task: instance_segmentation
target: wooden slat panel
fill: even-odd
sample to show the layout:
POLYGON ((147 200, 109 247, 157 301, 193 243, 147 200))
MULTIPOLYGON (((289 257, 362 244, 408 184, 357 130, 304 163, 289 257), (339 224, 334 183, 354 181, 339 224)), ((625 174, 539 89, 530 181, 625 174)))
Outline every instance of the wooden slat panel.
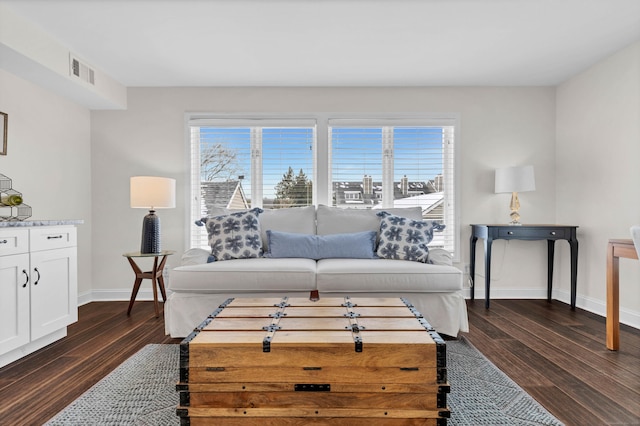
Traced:
MULTIPOLYGON (((406 345, 411 346, 416 345, 431 346, 435 347, 435 343, 427 331, 374 331, 365 330, 365 331, 360 332, 364 345, 370 346, 374 344, 395 345, 406 345)), ((389 350, 402 350, 402 347, 394 347, 389 350)), ((424 346, 422 349, 425 350, 424 346)))
POLYGON ((355 312, 361 316, 359 317, 396 317, 415 318, 415 316, 410 312, 408 308, 404 307, 369 307, 357 306, 351 309, 355 312))
MULTIPOLYGON (((357 418, 353 417, 347 418, 336 417, 330 418, 288 417, 284 417, 272 418, 262 417, 259 421, 260 426, 303 426, 312 425, 335 426, 382 426, 438 426, 439 419, 381 419, 377 422, 369 418, 357 418)), ((247 426, 250 420, 245 418, 219 417, 193 417, 190 422, 190 426, 247 426)))
POLYGON ((263 331, 263 327, 269 325, 273 322, 273 318, 231 318, 219 317, 221 318, 216 318, 207 325, 203 330, 208 331, 238 331, 242 330, 247 331, 263 331))
POLYGON ((204 346, 190 346, 189 367, 224 367, 228 366, 247 367, 258 365, 265 367, 289 366, 294 367, 317 366, 328 366, 408 367, 413 366, 436 367, 436 350, 435 345, 429 345, 425 348, 418 345, 405 346, 400 350, 389 350, 389 346, 381 345, 367 345, 361 353, 354 353, 354 343, 339 348, 326 346, 316 348, 295 346, 272 348, 271 352, 263 352, 261 347, 220 347, 212 348, 204 346))
POLYGON ((226 307, 223 311, 216 315, 216 319, 221 318, 270 318, 270 316, 281 309, 277 307, 246 307, 234 308, 226 307))
MULTIPOLYGON (((379 298, 353 297, 351 298, 321 298, 317 301, 312 301, 307 298, 289 298, 285 301, 291 306, 298 307, 341 306, 346 300, 358 306, 383 307, 404 307, 405 305, 400 298, 379 298)), ((245 307, 249 306, 260 307, 269 307, 280 304, 283 298, 236 298, 226 307, 230 308, 245 307)))
POLYGON ((404 307, 405 305, 400 298, 376 298, 358 297, 354 297, 349 299, 351 303, 355 304, 359 307, 363 306, 378 307, 404 307))
MULTIPOLYGON (((271 367, 267 369, 262 366, 252 367, 226 367, 222 369, 218 367, 197 367, 189 368, 189 382, 261 382, 268 383, 272 382, 299 383, 354 383, 358 382, 379 383, 437 383, 437 368, 420 367, 416 370, 404 370, 394 367, 383 368, 367 367, 356 368, 348 367, 321 367, 321 370, 306 370, 302 368, 288 367, 271 367)), ((412 365, 406 368, 417 368, 412 365)))
POLYGON ((419 410, 438 409, 438 396, 435 392, 431 394, 411 393, 345 393, 323 392, 222 392, 210 393, 190 392, 190 403, 192 407, 208 408, 288 408, 292 407, 299 408, 362 408, 395 409, 402 407, 408 407, 419 410))
MULTIPOLYGON (((279 319, 263 318, 238 318, 220 317, 210 322, 203 330, 210 331, 251 330, 256 331, 260 331, 263 327, 275 322, 284 330, 343 330, 350 325, 349 318, 343 317, 321 318, 295 317, 284 317, 279 319)), ((364 317, 355 319, 356 323, 367 330, 404 330, 426 331, 425 329, 416 319, 411 317, 403 318, 385 318, 364 317)))
POLYGON ((425 329, 414 317, 398 318, 359 317, 357 320, 358 325, 363 327, 368 331, 374 331, 372 330, 383 331, 398 330, 407 331, 411 330, 418 331, 425 331, 425 329))
MULTIPOLYGON (((276 333, 273 340, 272 347, 297 343, 319 347, 354 343, 351 331, 317 330, 313 332, 280 330, 276 333)), ((228 331, 212 332, 202 331, 189 343, 190 351, 195 350, 199 347, 220 347, 240 345, 262 347, 262 342, 266 334, 264 331, 228 331)), ((363 345, 374 344, 401 344, 414 345, 418 344, 433 345, 434 341, 426 331, 395 331, 391 332, 366 330, 359 333, 363 341, 363 345)))
MULTIPOLYGON (((371 393, 375 392, 386 393, 431 393, 436 394, 440 392, 449 393, 449 384, 405 384, 383 383, 374 384, 372 383, 336 383, 331 385, 331 393, 341 393, 364 392, 371 393)), ((291 383, 244 383, 180 383, 178 386, 182 389, 187 389, 192 393, 207 392, 279 392, 292 391, 295 385, 291 383)))
POLYGON ((384 419, 401 418, 441 418, 440 413, 447 411, 443 409, 433 410, 404 410, 358 409, 345 409, 335 408, 319 409, 297 408, 249 408, 240 410, 229 408, 206 408, 180 407, 178 408, 187 410, 190 417, 209 417, 213 416, 226 417, 230 417, 237 416, 245 419, 258 418, 262 421, 264 417, 333 417, 364 417, 384 419))
POLYGON ((272 307, 281 303, 284 298, 278 297, 274 298, 264 297, 258 298, 236 298, 227 305, 225 309, 228 308, 245 307, 249 306, 256 307, 272 307))

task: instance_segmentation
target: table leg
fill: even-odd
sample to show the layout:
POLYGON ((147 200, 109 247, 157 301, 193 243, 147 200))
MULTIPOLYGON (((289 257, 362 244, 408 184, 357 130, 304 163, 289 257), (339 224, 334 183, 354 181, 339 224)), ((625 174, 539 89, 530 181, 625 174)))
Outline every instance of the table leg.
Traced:
POLYGON ((142 282, 142 278, 136 278, 134 284, 127 312, 127 315, 130 315, 135 299, 137 295, 142 282))
POLYGON ((547 293, 547 301, 551 303, 552 297, 553 273, 554 267, 554 256, 555 240, 547 240, 548 244, 548 270, 547 293))
POLYGON ((167 258, 167 256, 164 256, 158 268, 158 274, 157 283, 160 289, 162 297, 164 302, 167 300, 163 274, 164 269, 167 258))
POLYGON ((131 310, 140 287, 142 282, 142 276, 143 274, 141 270, 132 258, 128 257, 128 260, 136 276, 127 312, 127 315, 130 315, 131 310))
POLYGON ((484 240, 485 258, 485 308, 489 310, 490 304, 490 287, 491 253, 492 239, 488 237, 484 240))
POLYGON ((154 257, 153 268, 151 274, 151 279, 153 291, 155 315, 157 319, 159 317, 159 313, 158 298, 156 282, 157 282, 158 256, 154 257))
POLYGON ((575 239, 570 239, 569 242, 571 254, 571 309, 575 310, 576 306, 577 286, 578 259, 578 241, 575 239))
POLYGON ((619 350, 619 258, 614 255, 614 245, 609 242, 607 249, 607 287, 606 318, 606 345, 609 350, 619 350))

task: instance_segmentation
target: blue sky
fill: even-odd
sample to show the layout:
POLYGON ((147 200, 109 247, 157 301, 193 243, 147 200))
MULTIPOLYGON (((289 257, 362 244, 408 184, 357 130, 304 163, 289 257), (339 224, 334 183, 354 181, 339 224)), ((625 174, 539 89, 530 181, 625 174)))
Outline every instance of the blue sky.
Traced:
MULTIPOLYGON (((265 198, 273 198, 275 186, 291 165, 296 175, 301 168, 310 180, 313 178, 313 130, 297 128, 263 128, 262 145, 263 189, 265 198)), ((332 129, 332 162, 333 168, 332 181, 359 181, 365 175, 371 175, 374 181, 382 181, 382 132, 380 128, 362 128, 345 127, 332 129)), ((397 127, 394 131, 394 180, 398 182, 404 174, 412 181, 427 181, 442 172, 442 132, 440 128, 413 127, 397 127)), ((246 128, 212 128, 201 128, 201 142, 214 144, 220 142, 237 152, 240 171, 233 178, 244 174, 243 186, 250 198, 250 130, 246 128)))

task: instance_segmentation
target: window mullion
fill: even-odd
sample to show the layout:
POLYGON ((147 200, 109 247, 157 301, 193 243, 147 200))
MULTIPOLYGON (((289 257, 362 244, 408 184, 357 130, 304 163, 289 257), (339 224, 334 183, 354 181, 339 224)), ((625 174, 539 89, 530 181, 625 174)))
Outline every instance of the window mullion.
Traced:
POLYGON ((251 207, 263 207, 263 187, 262 164, 262 127, 251 127, 251 207))
POLYGON ((385 208, 392 208, 394 203, 394 166, 393 143, 393 127, 386 126, 382 128, 382 202, 382 206, 385 208))

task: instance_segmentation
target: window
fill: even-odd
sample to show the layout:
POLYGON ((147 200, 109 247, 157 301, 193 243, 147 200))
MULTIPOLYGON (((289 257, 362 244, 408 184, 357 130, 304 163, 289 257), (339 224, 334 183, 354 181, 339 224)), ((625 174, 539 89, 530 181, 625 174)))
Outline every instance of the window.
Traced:
MULTIPOLYGON (((370 118, 330 117, 324 113, 302 118, 250 118, 189 116, 187 120, 190 136, 191 158, 191 222, 209 214, 214 207, 237 208, 261 207, 266 208, 283 208, 316 204, 326 204, 340 207, 381 209, 395 207, 421 207, 424 218, 438 221, 446 225, 445 231, 435 234, 431 246, 443 247, 452 252, 455 260, 459 260, 459 228, 456 211, 455 142, 457 118, 451 115, 437 118, 377 117, 370 118)), ((190 246, 207 248, 206 233, 203 228, 192 226, 190 246)))
MULTIPOLYGON (((244 209, 251 207, 280 208, 311 205, 313 201, 313 173, 315 138, 315 121, 290 120, 283 122, 263 120, 190 119, 189 123, 191 146, 191 223, 213 212, 215 208, 244 209)), ((207 236, 205 228, 192 226, 190 247, 207 247, 207 236)))
POLYGON ((332 191, 332 205, 340 207, 381 209, 418 206, 422 208, 424 218, 434 220, 447 225, 443 232, 436 233, 430 247, 443 247, 455 253, 456 231, 454 204, 455 185, 453 169, 454 141, 454 123, 445 121, 438 123, 421 120, 391 119, 329 119, 330 156, 332 191), (359 205, 354 205, 354 200, 359 200, 359 205))

